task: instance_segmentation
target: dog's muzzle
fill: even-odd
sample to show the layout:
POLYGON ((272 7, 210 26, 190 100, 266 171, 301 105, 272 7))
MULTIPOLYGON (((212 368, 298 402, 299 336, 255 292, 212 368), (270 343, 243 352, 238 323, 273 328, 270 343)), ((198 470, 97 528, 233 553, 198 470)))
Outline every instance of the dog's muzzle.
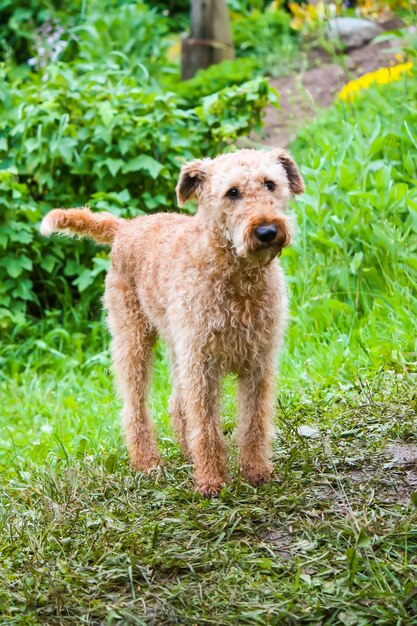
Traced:
POLYGON ((276 255, 280 253, 282 248, 289 245, 291 238, 289 227, 285 220, 275 220, 272 222, 263 222, 255 224, 247 232, 247 244, 250 251, 255 252, 270 248, 276 251, 276 255))
POLYGON ((278 232, 278 228, 273 224, 271 225, 262 225, 255 228, 254 232, 257 239, 262 243, 268 244, 273 242, 276 237, 278 232))

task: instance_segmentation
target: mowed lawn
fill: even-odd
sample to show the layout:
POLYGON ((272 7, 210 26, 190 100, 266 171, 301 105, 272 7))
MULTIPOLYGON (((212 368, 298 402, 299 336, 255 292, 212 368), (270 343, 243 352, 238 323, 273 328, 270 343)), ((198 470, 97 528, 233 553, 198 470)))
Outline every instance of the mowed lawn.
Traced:
POLYGON ((417 624, 417 352, 416 348, 417 238, 417 84, 410 76, 382 90, 372 88, 350 105, 336 105, 297 139, 292 150, 305 175, 307 192, 293 208, 299 223, 295 246, 282 255, 292 299, 292 314, 279 375, 273 481, 255 490, 240 479, 236 463, 234 379, 225 380, 223 409, 225 434, 230 443, 232 481, 216 500, 204 500, 193 492, 192 469, 179 453, 168 421, 169 373, 163 345, 156 350, 153 391, 150 401, 165 462, 159 473, 148 478, 130 471, 119 421, 120 402, 113 388, 106 334, 99 322, 67 325, 55 317, 14 333, 1 349, 0 432, 0 624, 363 624, 417 624))

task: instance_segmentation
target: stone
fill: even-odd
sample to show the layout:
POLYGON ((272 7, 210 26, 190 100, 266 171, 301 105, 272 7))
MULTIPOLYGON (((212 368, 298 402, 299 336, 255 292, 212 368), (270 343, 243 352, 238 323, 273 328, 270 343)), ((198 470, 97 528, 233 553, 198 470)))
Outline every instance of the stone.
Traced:
POLYGON ((302 437, 311 438, 316 438, 320 436, 320 431, 315 427, 311 427, 307 425, 302 425, 297 428, 298 435, 302 437))
POLYGON ((346 48, 357 48, 365 45, 378 35, 382 33, 383 29, 376 23, 370 20, 360 18, 346 17, 336 17, 329 20, 327 27, 327 34, 330 39, 337 39, 342 41, 346 48))

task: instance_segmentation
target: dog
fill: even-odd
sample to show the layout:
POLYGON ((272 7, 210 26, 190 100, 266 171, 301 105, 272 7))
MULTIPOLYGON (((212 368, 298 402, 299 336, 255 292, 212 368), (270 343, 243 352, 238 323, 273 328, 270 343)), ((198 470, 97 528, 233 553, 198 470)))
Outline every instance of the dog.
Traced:
POLYGON ((167 344, 172 365, 173 387, 168 408, 183 452, 193 461, 196 489, 205 497, 216 496, 228 481, 227 451, 219 416, 220 383, 223 376, 233 372, 238 378, 238 414, 237 439, 241 472, 244 479, 256 486, 268 480, 273 468, 271 461, 275 396, 276 356, 282 341, 287 315, 287 300, 284 276, 277 257, 291 241, 291 221, 285 210, 289 198, 304 191, 303 179, 293 158, 282 149, 264 150, 244 150, 189 162, 182 167, 176 189, 179 207, 192 198, 199 204, 195 215, 161 213, 125 220, 106 213, 93 213, 88 208, 51 210, 41 222, 41 233, 46 236, 56 232, 89 237, 101 244, 111 245, 111 267, 106 277, 104 299, 112 341, 112 358, 123 400, 122 420, 133 469, 149 472, 161 463, 147 402, 153 348, 158 336, 167 344))

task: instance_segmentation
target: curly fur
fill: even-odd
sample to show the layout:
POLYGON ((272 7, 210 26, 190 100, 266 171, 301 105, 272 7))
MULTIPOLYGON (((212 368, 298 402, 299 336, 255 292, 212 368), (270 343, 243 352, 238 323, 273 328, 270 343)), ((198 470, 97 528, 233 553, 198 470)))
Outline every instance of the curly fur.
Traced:
POLYGON ((291 223, 284 210, 289 196, 303 191, 303 180, 292 158, 282 150, 264 151, 242 150, 235 153, 191 162, 182 168, 177 188, 179 205, 195 197, 199 206, 195 216, 162 213, 123 221, 105 213, 94 214, 86 209, 54 210, 45 217, 41 227, 43 234, 60 231, 89 236, 101 243, 112 243, 111 266, 107 276, 104 300, 108 313, 108 324, 113 337, 112 348, 114 368, 124 400, 122 417, 132 464, 138 470, 149 471, 161 462, 147 405, 153 345, 159 336, 168 344, 172 362, 173 388, 169 409, 182 448, 194 463, 197 489, 205 496, 216 495, 227 481, 227 452, 219 417, 220 378, 231 371, 238 375, 238 434, 239 458, 243 477, 255 485, 268 479, 272 470, 270 461, 275 393, 275 357, 283 336, 287 311, 287 300, 283 273, 276 257, 291 240, 291 223), (275 225, 277 233, 272 242, 262 243, 255 233, 257 226, 275 225), (230 188, 238 189, 238 197, 230 198, 230 188))

